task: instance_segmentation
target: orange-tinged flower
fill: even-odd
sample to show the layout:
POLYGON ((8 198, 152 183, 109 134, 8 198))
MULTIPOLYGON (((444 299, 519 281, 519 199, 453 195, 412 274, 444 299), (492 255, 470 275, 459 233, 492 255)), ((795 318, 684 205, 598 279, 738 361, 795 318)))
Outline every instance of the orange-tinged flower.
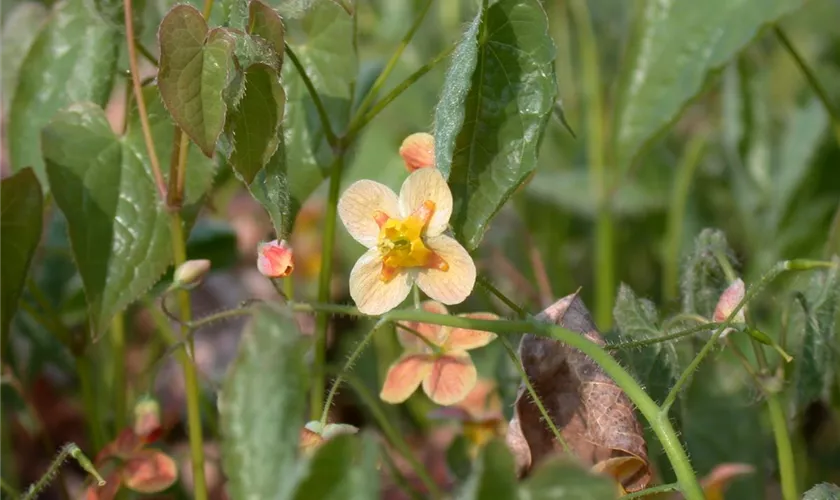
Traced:
MULTIPOLYGON (((723 322, 733 312, 735 308, 745 296, 745 283, 739 278, 730 284, 721 295, 714 311, 713 318, 714 322, 723 322)), ((732 324, 744 324, 746 321, 745 314, 746 306, 743 306, 736 314, 733 319, 732 324)), ((730 328, 726 328, 719 337, 720 340, 724 338, 734 329, 730 328)))
POLYGON ((409 172, 413 172, 419 169, 434 166, 435 162, 434 137, 427 133, 414 133, 405 138, 399 149, 399 154, 403 158, 405 165, 409 172))
POLYGON ((257 266, 260 273, 269 278, 278 278, 285 277, 292 273, 294 268, 293 251, 285 240, 274 240, 270 242, 260 244, 258 248, 258 255, 257 266))
POLYGON ((350 294, 361 312, 373 315, 381 314, 399 305, 408 295, 414 282, 432 299, 449 305, 460 303, 468 297, 474 286, 476 275, 475 265, 464 247, 451 237, 443 234, 447 227, 452 211, 453 202, 451 192, 441 173, 435 168, 424 168, 414 172, 405 180, 398 196, 386 186, 370 180, 357 181, 346 190, 339 201, 338 213, 347 230, 354 239, 369 249, 356 263, 350 274, 350 294))
MULTIPOLYGON (((431 400, 440 405, 452 405, 463 400, 475 386, 477 381, 476 369, 467 351, 486 345, 496 338, 495 333, 414 322, 399 322, 410 330, 398 331, 398 338, 405 349, 404 353, 389 369, 379 397, 384 401, 394 404, 404 402, 422 384, 423 390, 431 400)), ((422 304, 424 310, 440 314, 448 314, 445 305, 432 301, 427 301, 422 304)), ((481 319, 497 319, 495 315, 488 313, 471 313, 460 316, 481 319)))
POLYGON ((306 454, 310 454, 321 445, 325 442, 339 435, 357 433, 359 429, 354 426, 347 424, 340 424, 330 423, 323 425, 317 421, 309 421, 301 430, 299 441, 299 448, 306 454))

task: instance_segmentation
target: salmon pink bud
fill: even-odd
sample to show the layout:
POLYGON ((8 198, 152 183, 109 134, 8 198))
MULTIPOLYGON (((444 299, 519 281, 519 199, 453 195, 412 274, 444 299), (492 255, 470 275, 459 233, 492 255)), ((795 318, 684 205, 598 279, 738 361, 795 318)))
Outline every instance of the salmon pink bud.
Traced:
POLYGON ((179 287, 191 287, 197 285, 204 277, 211 268, 211 262, 206 259, 199 259, 195 260, 189 260, 178 266, 174 273, 174 284, 179 287))
POLYGON ((260 244, 258 248, 258 255, 257 266, 260 273, 269 278, 278 278, 285 277, 291 274, 294 268, 293 251, 290 245, 284 240, 276 240, 266 243, 260 244))
MULTIPOLYGON (((716 306, 713 318, 714 322, 722 322, 726 320, 745 296, 745 287, 744 283, 741 279, 737 279, 722 293, 716 306)), ((742 307, 738 312, 733 319, 732 323, 745 323, 745 311, 746 307, 742 307)))
POLYGON ((408 136, 403 142, 399 150, 400 157, 402 157, 409 172, 413 172, 419 169, 432 166, 435 164, 434 140, 433 136, 427 133, 416 133, 408 136))

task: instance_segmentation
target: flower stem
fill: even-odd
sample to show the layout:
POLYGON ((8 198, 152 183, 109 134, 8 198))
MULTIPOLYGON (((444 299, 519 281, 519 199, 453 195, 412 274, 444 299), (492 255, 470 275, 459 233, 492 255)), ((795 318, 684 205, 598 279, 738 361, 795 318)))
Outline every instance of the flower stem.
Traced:
POLYGON ((703 331, 709 330, 718 326, 718 323, 705 323, 670 334, 664 335, 660 337, 649 338, 641 340, 612 344, 606 344, 605 348, 611 350, 624 350, 642 347, 685 337, 690 336, 703 331))
POLYGON ((338 147, 339 141, 332 128, 326 108, 312 81, 309 77, 301 62, 291 47, 285 43, 285 52, 299 74, 312 100, 317 112, 328 144, 334 149, 338 147))
POLYGON ((94 378, 92 364, 88 354, 82 354, 76 358, 76 366, 81 388, 83 404, 89 429, 91 444, 95 450, 99 450, 105 445, 106 440, 98 405, 96 398, 96 393, 94 385, 94 378))
POLYGON ((123 313, 119 313, 113 318, 110 332, 111 336, 111 356, 113 360, 112 387, 114 407, 114 423, 116 430, 117 434, 126 426, 127 406, 127 397, 125 357, 126 358, 125 338, 124 317, 123 313))
POLYGON ((781 480, 783 500, 795 500, 799 498, 796 481, 796 469, 793 454, 791 441, 787 426, 787 420, 778 393, 767 394, 767 405, 776 444, 781 480))
MULTIPOLYGON (((324 221, 324 230, 322 244, 322 258, 319 278, 318 299, 321 303, 329 301, 332 276, 332 270, 336 224, 337 208, 341 179, 344 163, 343 151, 335 159, 331 169, 329 183, 329 192, 324 221)), ((310 403, 310 415, 313 420, 318 418, 323 405, 325 382, 325 366, 327 343, 328 316, 322 312, 316 316, 313 376, 310 403)))
POLYGON ((323 409, 320 421, 322 429, 327 423, 329 413, 334 397, 347 374, 349 373, 355 363, 361 355, 366 347, 372 339, 374 335, 385 323, 377 322, 358 344, 347 360, 342 370, 338 373, 326 399, 323 409))
POLYGON ((480 275, 477 280, 480 285, 493 295, 503 302, 506 306, 512 310, 521 318, 527 317, 527 312, 521 307, 514 302, 494 286, 490 280, 485 275, 480 275))
POLYGON ((42 490, 48 486, 58 473, 61 466, 67 459, 71 457, 75 459, 83 469, 94 477, 100 487, 107 484, 90 461, 78 447, 73 443, 66 443, 60 450, 58 454, 53 460, 47 470, 36 483, 32 484, 22 496, 22 500, 34 500, 42 490))

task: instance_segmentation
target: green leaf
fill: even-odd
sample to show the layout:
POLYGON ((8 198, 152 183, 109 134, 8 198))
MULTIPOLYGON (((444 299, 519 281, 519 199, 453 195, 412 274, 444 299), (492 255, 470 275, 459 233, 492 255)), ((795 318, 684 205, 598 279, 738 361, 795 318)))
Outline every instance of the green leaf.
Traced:
POLYGON ((226 126, 226 137, 231 145, 229 161, 239 176, 246 184, 250 184, 274 154, 282 137, 281 123, 283 118, 285 99, 283 88, 274 69, 262 64, 255 64, 247 69, 244 75, 244 93, 236 108, 228 114, 226 126))
POLYGON ((5 20, 0 37, 0 45, 3 49, 0 55, 0 69, 2 73, 0 80, 3 91, 1 96, 4 113, 8 113, 8 107, 13 97, 17 82, 18 72, 25 57, 39 33, 41 27, 49 13, 42 3, 28 1, 16 5, 8 14, 5 20))
MULTIPOLYGON (((300 21, 305 40, 295 45, 294 50, 325 106, 333 130, 337 133, 345 129, 349 119, 358 64, 353 39, 353 19, 335 2, 328 0, 317 0, 300 21)), ((291 199, 290 219, 294 219, 302 204, 323 180, 333 160, 333 153, 325 138, 324 131, 312 99, 307 91, 295 64, 283 64, 282 77, 286 90, 287 98, 284 122, 284 128, 287 164, 295 166, 288 173, 288 186, 291 199)))
MULTIPOLYGON (((288 498, 296 486, 294 480, 298 466, 298 442, 305 409, 305 397, 309 380, 305 364, 305 345, 291 310, 261 306, 255 312, 243 335, 239 348, 239 354, 227 373, 219 398, 220 423, 222 438, 223 469, 228 479, 228 491, 232 498, 288 498)), ((340 440, 337 446, 341 447, 344 442, 340 440)))
POLYGON ((0 253, 2 260, 0 283, 2 290, 2 298, 0 302, 0 337, 4 348, 9 346, 5 343, 12 317, 14 316, 35 249, 40 241, 43 217, 43 200, 41 187, 32 169, 28 168, 0 181, 0 253))
POLYGON ((307 470, 300 478, 293 498, 297 500, 321 499, 350 500, 373 500, 379 498, 379 485, 377 468, 378 454, 377 445, 371 436, 364 436, 361 440, 356 435, 339 435, 329 440, 319 448, 313 458, 307 465, 307 470))
POLYGON ((466 500, 481 500, 499 498, 516 498, 517 492, 517 486, 514 468, 514 460, 506 444, 502 441, 495 439, 488 443, 481 451, 478 458, 472 468, 472 473, 464 484, 463 489, 459 498, 466 500))
POLYGON ((281 140, 275 153, 264 168, 257 174, 254 180, 248 187, 252 195, 267 211, 273 223, 275 229, 276 237, 280 239, 289 239, 294 221, 292 214, 292 202, 290 195, 286 158, 285 147, 281 140))
MULTIPOLYGON (((840 308, 840 272, 837 267, 814 273, 804 294, 805 321, 804 331, 799 354, 796 358, 796 372, 795 383, 797 408, 803 410, 811 402, 829 397, 840 362, 840 355, 837 351, 837 313, 840 308)), ((840 264, 840 259, 835 258, 834 262, 840 264)))
POLYGON ((278 70, 282 65, 283 58, 285 47, 285 29, 280 15, 273 9, 259 0, 251 0, 249 7, 249 23, 248 32, 253 35, 259 36, 271 45, 279 58, 278 70))
MULTIPOLYGON (((644 386, 651 397, 659 403, 663 402, 677 377, 681 372, 676 349, 672 341, 656 343, 642 347, 622 350, 617 353, 620 360, 630 367, 639 382, 644 386)), ((638 298, 630 287, 623 283, 620 286, 613 313, 616 325, 622 335, 620 342, 638 341, 657 338, 663 335, 659 326, 659 315, 654 304, 648 300, 638 298)))
POLYGON ((189 5, 181 4, 172 8, 162 20, 158 34, 161 54, 158 80, 161 96, 167 108, 177 123, 208 157, 212 156, 224 125, 226 109, 223 93, 232 77, 234 40, 226 31, 219 29, 209 30, 200 12, 189 5))
POLYGON ((476 41, 467 37, 456 52, 444 83, 445 93, 436 109, 435 132, 436 164, 449 179, 455 203, 452 224, 457 235, 469 250, 476 248, 494 215, 536 168, 539 145, 545 128, 552 114, 557 94, 554 66, 555 48, 549 33, 546 13, 538 0, 500 0, 479 15, 483 16, 477 37, 477 49, 472 48, 476 41), (470 90, 462 98, 465 87, 470 90))
POLYGON ((803 494, 802 500, 840 500, 840 487, 830 483, 821 483, 814 486, 803 494))
POLYGON ((721 67, 747 45, 763 27, 802 5, 804 0, 748 0, 737 2, 726 0, 714 0, 699 2, 680 0, 647 0, 641 7, 619 83, 619 102, 614 122, 615 152, 618 165, 625 171, 649 141, 677 117, 688 101, 701 92, 709 73, 721 67))
POLYGON ((16 171, 28 166, 32 166, 42 185, 46 188, 46 178, 41 151, 40 132, 58 110, 74 102, 90 101, 104 106, 110 95, 121 35, 117 27, 106 23, 86 5, 84 0, 66 0, 55 5, 49 19, 33 43, 21 66, 9 116, 8 139, 9 157, 12 169, 16 171))
POLYGON ((684 266, 681 279, 682 307, 683 312, 689 314, 698 314, 705 317, 711 317, 721 292, 727 285, 720 265, 715 257, 716 253, 729 259, 731 253, 724 234, 721 230, 706 228, 695 239, 694 247, 684 266))
MULTIPOLYGON (((72 249, 83 282, 94 334, 103 332, 112 317, 147 291, 163 273, 171 261, 169 215, 158 196, 136 109, 132 110, 125 137, 118 137, 112 130, 102 109, 92 103, 78 103, 57 114, 43 131, 44 156, 56 203, 67 219, 72 249)), ((214 164, 193 150, 188 158, 185 192, 185 220, 196 213, 195 206, 210 186, 214 173, 214 164)), ((174 128, 154 86, 143 91, 158 158, 168 158, 173 144, 174 128)))
POLYGON ((559 458, 542 463, 519 488, 519 498, 523 500, 607 500, 617 498, 616 485, 609 477, 594 474, 568 459, 559 458))
POLYGON ((469 453, 469 442, 464 435, 458 435, 452 441, 446 451, 446 462, 449 470, 457 479, 462 481, 467 479, 471 473, 472 465, 469 453))

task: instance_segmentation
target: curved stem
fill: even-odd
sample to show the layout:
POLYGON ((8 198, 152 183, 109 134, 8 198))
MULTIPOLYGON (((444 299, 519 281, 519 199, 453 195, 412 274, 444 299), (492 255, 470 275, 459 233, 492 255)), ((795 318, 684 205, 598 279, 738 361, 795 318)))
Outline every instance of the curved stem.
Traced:
POLYGON ((704 323, 699 325, 677 332, 659 337, 650 338, 636 341, 625 342, 616 344, 606 344, 605 348, 611 350, 619 350, 636 348, 682 338, 717 327, 720 323, 704 323))
POLYGON ((327 143, 334 149, 338 147, 339 143, 338 139, 332 128, 327 111, 325 106, 301 62, 290 46, 285 43, 285 52, 294 65, 310 95, 317 112, 322 125, 327 143))
POLYGON ((527 317, 527 312, 521 307, 515 303, 495 287, 486 276, 480 275, 478 278, 478 283, 484 287, 488 291, 502 301, 508 307, 515 312, 516 312, 519 317, 527 317))
POLYGON ((784 410, 777 393, 767 394, 767 405, 776 444, 781 480, 782 492, 784 500, 797 500, 799 497, 797 490, 796 475, 796 470, 790 437, 787 426, 787 421, 784 410))
POLYGON ((359 343, 349 357, 341 371, 338 373, 326 399, 323 409, 320 421, 322 429, 326 425, 333 399, 344 379, 363 352, 365 348, 372 339, 374 335, 384 324, 380 322, 376 323, 359 343))
MULTIPOLYGON (((336 226, 337 208, 341 179, 344 163, 343 153, 338 155, 335 159, 331 169, 329 184, 329 191, 324 222, 324 228, 322 244, 322 255, 319 279, 318 298, 319 302, 327 302, 330 298, 330 291, 336 226)), ((318 418, 322 407, 325 384, 325 365, 327 342, 328 316, 324 313, 316 315, 313 375, 310 402, 310 413, 313 420, 318 418)))
POLYGON ((434 0, 427 0, 421 9, 421 11, 391 57, 382 71, 375 80, 370 89, 357 108, 356 113, 350 123, 356 122, 359 116, 364 112, 379 92, 396 65, 407 46, 422 23, 434 0))
POLYGON ((34 500, 42 490, 48 486, 58 473, 61 466, 67 459, 71 457, 75 459, 83 469, 94 477, 100 487, 107 484, 90 461, 78 447, 75 443, 66 443, 60 450, 58 454, 53 460, 47 470, 36 483, 32 484, 22 496, 22 500, 34 500))

